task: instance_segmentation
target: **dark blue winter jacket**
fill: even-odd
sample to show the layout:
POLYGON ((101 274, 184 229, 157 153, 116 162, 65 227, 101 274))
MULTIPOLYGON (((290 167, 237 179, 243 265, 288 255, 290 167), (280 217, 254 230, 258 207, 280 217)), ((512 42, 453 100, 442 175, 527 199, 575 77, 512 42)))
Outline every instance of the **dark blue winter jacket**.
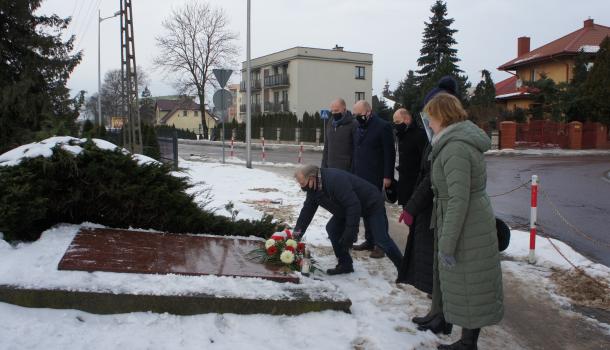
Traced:
POLYGON ((348 172, 339 169, 329 168, 321 168, 320 173, 322 186, 321 190, 316 191, 312 190, 308 191, 306 198, 295 227, 295 230, 300 230, 303 234, 311 222, 319 206, 323 207, 336 217, 345 219, 345 234, 352 235, 357 235, 360 218, 384 208, 384 201, 382 193, 374 186, 366 181, 348 172))
POLYGON ((395 153, 394 140, 392 127, 390 123, 374 115, 367 122, 364 127, 360 126, 354 130, 354 154, 352 164, 352 172, 356 175, 366 180, 375 186, 380 191, 382 187, 384 178, 394 178, 395 153))

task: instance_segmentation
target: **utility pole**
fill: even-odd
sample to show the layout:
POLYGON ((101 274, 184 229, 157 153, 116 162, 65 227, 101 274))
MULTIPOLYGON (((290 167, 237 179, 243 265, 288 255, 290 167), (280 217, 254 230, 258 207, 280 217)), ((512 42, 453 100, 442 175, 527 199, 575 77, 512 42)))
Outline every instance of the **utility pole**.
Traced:
POLYGON ((123 112, 126 118, 126 122, 123 126, 123 138, 124 146, 133 153, 142 153, 143 149, 139 109, 139 102, 137 84, 137 79, 133 23, 132 0, 120 0, 121 12, 121 63, 123 112))
POLYGON ((246 164, 247 168, 252 168, 251 141, 251 44, 250 31, 251 25, 250 21, 251 15, 251 1, 247 0, 247 59, 246 82, 246 141, 247 157, 246 164))
POLYGON ((101 33, 101 22, 105 20, 113 18, 120 15, 120 11, 115 12, 113 16, 102 18, 101 15, 101 10, 98 9, 98 98, 97 102, 98 112, 98 122, 100 127, 103 126, 102 118, 101 105, 101 33))

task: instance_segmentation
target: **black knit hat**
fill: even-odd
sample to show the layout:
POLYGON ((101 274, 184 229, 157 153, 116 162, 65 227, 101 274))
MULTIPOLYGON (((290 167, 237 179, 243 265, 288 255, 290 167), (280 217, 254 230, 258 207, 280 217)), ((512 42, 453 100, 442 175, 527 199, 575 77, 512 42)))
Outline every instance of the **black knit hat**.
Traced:
POLYGON ((443 92, 448 93, 454 96, 458 97, 458 86, 456 81, 453 77, 449 76, 443 76, 439 81, 436 87, 430 90, 424 99, 424 107, 436 94, 443 92))

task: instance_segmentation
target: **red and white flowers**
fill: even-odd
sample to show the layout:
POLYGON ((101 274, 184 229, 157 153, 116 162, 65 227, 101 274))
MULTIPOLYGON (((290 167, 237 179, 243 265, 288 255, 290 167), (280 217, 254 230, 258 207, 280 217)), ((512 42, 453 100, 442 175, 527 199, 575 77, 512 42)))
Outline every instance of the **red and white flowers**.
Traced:
POLYGON ((256 257, 261 258, 262 262, 268 262, 289 267, 293 270, 300 271, 303 257, 304 258, 306 246, 304 242, 301 242, 294 238, 292 232, 288 229, 283 231, 274 233, 270 238, 265 241, 264 249, 258 249, 252 252, 256 257))

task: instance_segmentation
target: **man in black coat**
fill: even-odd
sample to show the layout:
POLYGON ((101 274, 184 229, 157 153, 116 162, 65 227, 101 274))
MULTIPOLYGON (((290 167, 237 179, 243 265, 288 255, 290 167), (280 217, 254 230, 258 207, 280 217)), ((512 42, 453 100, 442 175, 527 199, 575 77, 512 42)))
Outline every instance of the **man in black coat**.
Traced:
MULTIPOLYGON (((353 108, 354 114, 359 125, 354 132, 354 153, 351 172, 372 184, 381 192, 383 188, 389 187, 394 176, 395 156, 394 139, 391 124, 373 114, 371 106, 368 102, 361 100, 356 103, 353 108)), ((354 250, 373 250, 371 257, 380 259, 383 255, 375 241, 374 237, 365 223, 365 242, 355 247, 354 250)))
POLYGON ((332 102, 330 108, 332 118, 327 122, 324 144, 323 156, 321 166, 323 168, 336 168, 351 172, 353 152, 353 134, 356 127, 357 123, 352 115, 346 108, 346 104, 344 100, 340 98, 332 102))
POLYGON ((333 275, 353 272, 353 262, 349 252, 357 235, 360 218, 364 218, 377 242, 398 269, 402 258, 401 252, 389 235, 383 195, 376 187, 364 180, 346 171, 330 168, 320 168, 314 165, 306 165, 295 171, 295 177, 303 191, 308 192, 295 227, 295 233, 300 236, 304 233, 311 222, 319 205, 329 211, 333 216, 326 225, 326 229, 338 262, 337 267, 327 270, 328 275, 333 275))

